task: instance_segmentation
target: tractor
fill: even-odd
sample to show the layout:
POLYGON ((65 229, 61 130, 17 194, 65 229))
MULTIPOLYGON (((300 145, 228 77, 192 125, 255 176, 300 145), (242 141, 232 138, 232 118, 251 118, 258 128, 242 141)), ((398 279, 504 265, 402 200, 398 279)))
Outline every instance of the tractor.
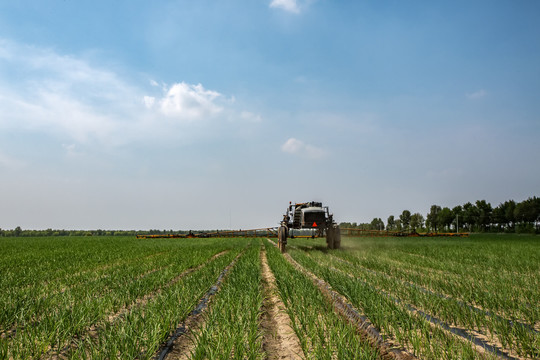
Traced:
MULTIPOLYGON (((290 230, 295 229, 312 229, 316 231, 318 237, 326 236, 327 245, 329 249, 336 249, 340 248, 341 242, 341 235, 339 227, 333 220, 333 215, 330 214, 327 206, 323 207, 321 202, 312 202, 289 204, 278 229, 278 241, 279 247, 282 253, 286 252, 287 239, 290 234, 292 239, 294 236, 290 230)), ((310 236, 315 238, 315 235, 310 236)))

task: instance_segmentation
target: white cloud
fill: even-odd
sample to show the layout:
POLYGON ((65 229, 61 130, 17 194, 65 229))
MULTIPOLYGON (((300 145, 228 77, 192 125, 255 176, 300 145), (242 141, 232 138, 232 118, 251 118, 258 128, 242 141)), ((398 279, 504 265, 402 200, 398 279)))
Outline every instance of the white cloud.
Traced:
POLYGON ((272 0, 269 6, 272 8, 282 9, 282 10, 293 13, 300 13, 300 8, 296 0, 272 0))
POLYGON ((69 157, 74 158, 79 157, 84 154, 82 153, 84 152, 79 151, 77 145, 73 143, 69 144, 62 144, 62 148, 66 151, 66 155, 69 157))
POLYGON ((326 155, 325 151, 320 148, 316 147, 312 145, 306 144, 302 141, 295 138, 290 138, 281 146, 281 150, 284 152, 296 155, 307 158, 318 159, 322 158, 326 155))
POLYGON ((251 122, 257 122, 257 123, 262 121, 262 117, 258 114, 255 114, 251 112, 246 111, 242 111, 240 114, 240 117, 244 120, 251 122))
MULTIPOLYGON (((63 142, 69 143, 73 141, 83 143, 98 141, 112 146, 125 144, 150 137, 170 138, 177 140, 185 138, 193 139, 193 131, 203 134, 211 129, 194 129, 194 120, 211 119, 222 122, 231 117, 244 118, 250 117, 237 108, 233 102, 215 90, 206 89, 202 84, 174 83, 170 86, 160 85, 152 79, 147 88, 136 86, 113 71, 94 65, 85 59, 59 54, 52 50, 23 45, 0 39, 0 130, 13 130, 49 134, 61 137, 63 142)), ((252 114, 251 119, 256 121, 258 115, 252 114)))
POLYGON ((155 102, 155 97, 149 96, 144 96, 143 99, 144 105, 145 103, 146 108, 150 109, 154 106, 155 102))
POLYGON ((182 82, 172 85, 164 96, 159 102, 161 112, 167 116, 181 119, 194 120, 199 119, 205 116, 214 115, 222 111, 223 107, 216 105, 215 100, 222 95, 215 91, 205 89, 201 84, 193 85, 182 82))
POLYGON ((481 89, 477 91, 474 91, 476 92, 466 94, 467 98, 470 99, 479 99, 484 97, 488 94, 487 93, 485 90, 481 89))

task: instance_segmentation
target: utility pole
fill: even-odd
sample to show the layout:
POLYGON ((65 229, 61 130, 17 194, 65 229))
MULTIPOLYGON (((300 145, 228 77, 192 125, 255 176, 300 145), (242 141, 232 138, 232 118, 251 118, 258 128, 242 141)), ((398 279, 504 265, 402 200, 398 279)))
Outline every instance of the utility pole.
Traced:
POLYGON ((456 232, 459 233, 459 216, 457 213, 456 218, 456 232))

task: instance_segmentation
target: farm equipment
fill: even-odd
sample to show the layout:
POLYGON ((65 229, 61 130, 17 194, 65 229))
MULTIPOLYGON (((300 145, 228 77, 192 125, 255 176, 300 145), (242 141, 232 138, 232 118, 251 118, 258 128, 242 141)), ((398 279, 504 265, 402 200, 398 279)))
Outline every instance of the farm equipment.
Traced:
POLYGON ((286 250, 287 238, 291 235, 290 237, 294 237, 289 230, 296 229, 315 229, 318 237, 326 236, 327 245, 329 249, 336 249, 340 248, 341 242, 341 236, 339 226, 334 222, 332 213, 330 214, 327 206, 322 207, 322 203, 312 201, 312 202, 289 204, 278 229, 278 240, 279 248, 283 254, 286 250))

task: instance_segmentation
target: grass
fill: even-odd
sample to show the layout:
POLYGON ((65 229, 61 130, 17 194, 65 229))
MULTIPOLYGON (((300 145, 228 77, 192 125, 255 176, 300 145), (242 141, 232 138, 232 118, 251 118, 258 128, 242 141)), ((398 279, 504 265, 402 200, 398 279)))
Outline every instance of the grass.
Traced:
MULTIPOLYGON (((204 325, 191 335, 195 345, 190 356, 195 359, 262 358, 262 331, 260 325, 263 292, 259 251, 262 241, 278 290, 307 359, 355 358, 376 360, 381 355, 368 345, 356 329, 340 317, 309 278, 290 264, 271 243, 258 239, 141 239, 116 237, 80 237, 0 238, 0 359, 10 358, 19 359, 50 358, 61 352, 63 358, 82 359, 91 358, 150 359, 214 283, 221 272, 239 254, 245 250, 224 279, 221 289, 211 302, 204 318, 204 325), (194 270, 179 278, 188 268, 194 270)), ((471 343, 431 324, 410 308, 418 309, 448 324, 485 337, 494 344, 513 356, 531 359, 540 358, 540 237, 520 235, 473 235, 469 238, 342 238, 342 250, 327 250, 323 239, 290 239, 289 253, 301 265, 329 283, 333 289, 342 294, 385 335, 423 359, 468 359, 483 358, 471 343)))
POLYGON ((252 245, 232 269, 228 275, 226 281, 211 305, 210 310, 204 318, 205 325, 200 331, 194 334, 193 339, 196 345, 192 353, 192 359, 263 359, 262 346, 262 334, 259 328, 259 320, 261 315, 262 301, 262 287, 260 271, 260 240, 255 239, 251 241, 252 245))
MULTIPOLYGON (((440 238, 430 239, 406 238, 344 238, 342 250, 328 251, 316 241, 309 239, 293 240, 291 254, 295 259, 327 280, 365 312, 382 329, 399 338, 402 343, 416 348, 418 343, 434 342, 438 336, 441 345, 431 346, 434 351, 442 351, 448 357, 453 353, 466 355, 469 351, 467 345, 458 340, 449 347, 449 339, 428 330, 422 322, 410 314, 410 305, 451 325, 487 337, 494 345, 523 357, 537 358, 540 343, 539 334, 530 328, 538 328, 540 261, 540 238, 533 236, 516 236, 478 235, 465 239, 440 238), (404 322, 406 331, 401 331, 404 322), (423 333, 422 337, 414 339, 423 333)), ((428 351, 428 346, 419 346, 423 356, 436 358, 435 353, 428 351)))
POLYGON ((369 346, 365 340, 357 333, 356 329, 335 313, 331 304, 323 298, 323 296, 311 280, 297 270, 281 256, 278 249, 266 242, 265 243, 269 265, 275 276, 280 295, 286 307, 296 333, 299 339, 306 358, 311 359, 379 359, 379 354, 369 346))

